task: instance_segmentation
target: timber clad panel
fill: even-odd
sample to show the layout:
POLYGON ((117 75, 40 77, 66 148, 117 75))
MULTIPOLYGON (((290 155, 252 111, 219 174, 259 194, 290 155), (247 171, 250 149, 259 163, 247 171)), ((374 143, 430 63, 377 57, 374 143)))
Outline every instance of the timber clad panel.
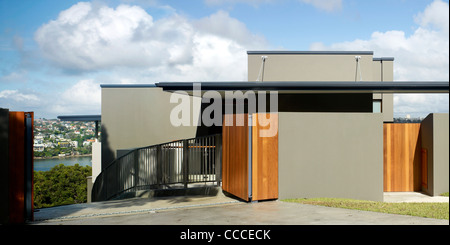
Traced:
POLYGON ((222 172, 223 190, 232 194, 244 200, 248 201, 248 115, 244 113, 244 126, 228 126, 230 121, 233 121, 233 125, 236 125, 236 114, 224 114, 223 133, 222 141, 223 153, 222 166, 223 170, 222 172))
MULTIPOLYGON (((251 144, 252 164, 251 172, 252 200, 261 200, 274 199, 278 198, 278 114, 252 114, 252 140, 251 144), (269 137, 263 137, 262 132, 269 132, 269 128, 275 133, 269 137), (259 124, 259 118, 264 116, 267 120, 265 126, 259 124), (268 119, 266 115, 270 115, 268 119)), ((232 120, 235 125, 236 119, 239 115, 234 114, 224 115, 222 143, 223 157, 222 186, 223 190, 244 200, 249 201, 249 165, 248 161, 249 157, 249 136, 248 115, 244 113, 244 126, 229 126, 232 120)))
POLYGON ((252 141, 252 196, 252 200, 261 200, 274 199, 278 198, 278 117, 278 113, 266 114, 257 113, 253 114, 252 141), (270 127, 276 130, 277 132, 273 137, 261 137, 261 130, 268 130, 270 127), (258 122, 258 117, 266 117, 266 115, 271 115, 268 119, 269 123, 265 126, 261 126, 258 122))
POLYGON ((421 176, 421 165, 422 159, 420 131, 420 123, 412 123, 392 124, 383 124, 384 152, 384 191, 389 192, 399 192, 420 191, 422 183, 421 176))
POLYGON ((16 224, 24 223, 27 220, 33 221, 33 213, 33 124, 34 112, 21 112, 9 111, 8 116, 8 160, 6 164, 8 165, 7 171, 8 173, 8 196, 4 201, 8 203, 7 218, 7 223, 16 224))

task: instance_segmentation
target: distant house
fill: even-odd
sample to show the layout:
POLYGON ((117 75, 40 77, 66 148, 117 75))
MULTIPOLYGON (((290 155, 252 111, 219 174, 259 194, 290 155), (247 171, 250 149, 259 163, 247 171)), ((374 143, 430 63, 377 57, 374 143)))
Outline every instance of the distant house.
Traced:
POLYGON ((78 141, 70 141, 70 146, 74 148, 78 148, 78 141))
POLYGON ((87 139, 87 140, 83 142, 83 146, 93 145, 91 144, 97 141, 94 139, 87 139))
MULTIPOLYGON (((382 201, 384 191, 423 191, 431 195, 437 195, 448 190, 449 177, 448 172, 448 114, 432 114, 412 129, 407 125, 400 127, 393 126, 393 93, 448 93, 448 82, 432 83, 393 82, 394 57, 373 57, 372 51, 342 52, 314 52, 248 51, 248 82, 168 82, 152 84, 103 84, 102 89, 102 170, 105 171, 121 152, 132 152, 139 148, 179 140, 219 134, 221 138, 221 158, 220 175, 222 189, 244 200, 257 200, 311 197, 338 197, 382 201), (216 100, 221 102, 220 112, 222 125, 206 125, 202 118, 216 100), (188 124, 174 125, 172 111, 180 109, 180 101, 187 101, 188 124), (267 117, 267 124, 276 128, 275 134, 264 138, 260 133, 268 128, 256 123, 262 117, 267 117), (265 95, 267 104, 254 110, 247 108, 254 94, 257 104, 265 95), (230 102, 224 97, 237 91, 244 92, 230 102), (237 126, 236 118, 243 116, 244 126, 237 126), (272 92, 277 93, 276 102, 268 94, 272 92), (277 111, 267 110, 276 103, 277 111), (239 105, 244 105, 244 111, 237 112, 239 105), (236 122, 232 126, 224 123, 231 120, 236 122), (227 114, 226 108, 231 106, 233 110, 227 114), (393 135, 404 135, 401 140, 393 135), (196 91, 195 86, 201 87, 201 91, 196 91), (218 93, 206 93, 214 90, 218 93)), ((126 185, 137 185, 139 178, 135 178, 133 183, 126 185)), ((148 179, 153 172, 147 169, 147 173, 148 179)), ((176 118, 187 116, 179 113, 176 118)), ((181 176, 181 172, 170 173, 181 176)), ((101 178, 96 181, 108 181, 101 178)))
POLYGON ((59 141, 58 144, 59 147, 64 148, 70 147, 70 142, 66 141, 59 141))
POLYGON ((45 145, 43 144, 34 144, 33 146, 33 150, 37 152, 41 152, 45 150, 45 145))

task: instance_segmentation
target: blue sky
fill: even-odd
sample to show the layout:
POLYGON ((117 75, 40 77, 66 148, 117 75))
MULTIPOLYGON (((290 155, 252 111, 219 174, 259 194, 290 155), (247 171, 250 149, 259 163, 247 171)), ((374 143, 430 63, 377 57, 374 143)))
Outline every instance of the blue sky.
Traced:
MULTIPOLYGON (((150 83, 160 81, 202 81, 246 80, 246 50, 372 50, 376 57, 384 56, 395 57, 394 79, 400 81, 448 81, 449 30, 449 6, 446 0, 379 0, 375 1, 355 0, 192 0, 188 1, 172 0, 105 0, 101 1, 47 0, 1 0, 0 5, 0 106, 12 110, 35 111, 36 117, 54 118, 58 115, 71 114, 100 114, 100 84, 111 83, 150 83)), ((424 116, 431 112, 448 112, 448 95, 395 95, 395 116, 424 116)))

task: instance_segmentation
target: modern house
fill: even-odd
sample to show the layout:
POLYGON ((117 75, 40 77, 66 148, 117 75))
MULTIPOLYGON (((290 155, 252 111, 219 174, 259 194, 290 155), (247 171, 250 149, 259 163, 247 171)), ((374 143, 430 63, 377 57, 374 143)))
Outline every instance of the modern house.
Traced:
POLYGON ((397 126, 393 122, 393 93, 449 93, 449 82, 393 82, 394 57, 373 58, 373 52, 308 52, 248 51, 248 82, 169 82, 149 84, 102 85, 102 146, 102 172, 95 183, 93 193, 94 200, 104 200, 124 192, 141 190, 147 188, 161 188, 170 184, 184 183, 184 188, 196 178, 219 185, 225 191, 246 201, 308 197, 338 197, 382 201, 384 191, 423 191, 431 195, 437 195, 448 190, 449 176, 448 172, 449 114, 431 114, 421 124, 397 126))

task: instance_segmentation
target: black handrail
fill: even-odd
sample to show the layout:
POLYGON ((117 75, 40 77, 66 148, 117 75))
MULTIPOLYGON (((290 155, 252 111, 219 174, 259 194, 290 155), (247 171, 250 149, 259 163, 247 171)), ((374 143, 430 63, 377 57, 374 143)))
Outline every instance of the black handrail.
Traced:
POLYGON ((127 192, 134 192, 139 190, 152 189, 179 188, 188 188, 188 184, 201 183, 211 183, 220 185, 221 179, 221 134, 205 136, 175 141, 144 147, 134 149, 122 156, 116 159, 103 169, 101 173, 97 176, 92 189, 92 201, 99 201, 108 200, 127 192))

